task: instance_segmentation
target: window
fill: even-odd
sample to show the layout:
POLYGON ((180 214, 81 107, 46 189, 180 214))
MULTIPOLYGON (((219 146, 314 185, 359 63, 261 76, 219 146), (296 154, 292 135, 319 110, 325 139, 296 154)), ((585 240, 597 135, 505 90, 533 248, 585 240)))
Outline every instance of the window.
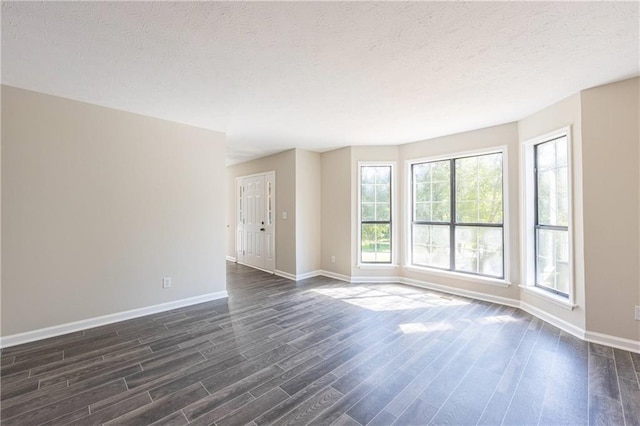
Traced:
POLYGON ((411 169, 412 204, 411 263, 416 265, 504 279, 503 183, 503 154, 498 152, 488 154, 412 164, 411 169))
POLYGON ((392 260, 392 195, 391 191, 392 165, 360 165, 360 262, 374 264, 390 264, 392 260))
POLYGON ((568 296, 570 283, 569 240, 569 201, 568 146, 567 135, 562 136, 537 144, 533 147, 534 153, 534 178, 535 262, 535 285, 561 295, 568 296))

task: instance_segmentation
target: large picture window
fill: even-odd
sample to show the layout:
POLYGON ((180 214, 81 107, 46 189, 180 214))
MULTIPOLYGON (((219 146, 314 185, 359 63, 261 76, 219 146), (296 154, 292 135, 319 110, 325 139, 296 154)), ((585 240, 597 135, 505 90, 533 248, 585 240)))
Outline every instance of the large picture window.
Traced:
POLYGON ((503 185, 503 155, 501 152, 413 164, 411 169, 412 189, 412 208, 411 253, 413 265, 430 267, 504 279, 503 185))
POLYGON ((567 135, 551 140, 541 143, 534 146, 534 175, 535 194, 534 201, 535 239, 535 285, 568 297, 570 283, 569 240, 569 197, 568 150, 567 135))
POLYGON ((390 264, 392 260, 392 171, 391 165, 361 165, 360 171, 360 263, 390 264))

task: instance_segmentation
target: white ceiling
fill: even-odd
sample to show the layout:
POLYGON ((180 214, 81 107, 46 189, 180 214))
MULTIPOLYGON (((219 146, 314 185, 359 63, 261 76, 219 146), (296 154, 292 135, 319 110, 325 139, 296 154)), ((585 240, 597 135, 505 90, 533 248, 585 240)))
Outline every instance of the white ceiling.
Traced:
POLYGON ((2 2, 2 83, 14 86, 226 132, 230 164, 294 147, 322 151, 346 145, 398 144, 514 121, 583 89, 639 74, 639 2, 467 3, 439 2, 406 3, 342 2, 183 2, 179 3, 155 2, 2 2))

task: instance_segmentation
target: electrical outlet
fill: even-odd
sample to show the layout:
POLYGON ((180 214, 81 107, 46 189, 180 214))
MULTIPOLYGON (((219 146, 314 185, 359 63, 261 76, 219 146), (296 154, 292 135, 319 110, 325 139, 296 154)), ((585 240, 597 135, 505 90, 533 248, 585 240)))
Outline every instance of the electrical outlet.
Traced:
POLYGON ((336 256, 332 255, 330 259, 331 263, 335 263, 336 261, 336 256))
POLYGON ((286 220, 288 216, 287 213, 288 212, 283 211, 282 214, 282 219, 285 220, 286 220))
POLYGON ((635 308, 635 320, 639 320, 640 322, 640 306, 636 305, 635 308))
POLYGON ((162 286, 164 289, 169 288, 170 288, 172 284, 171 283, 171 279, 170 277, 166 277, 162 279, 162 286))

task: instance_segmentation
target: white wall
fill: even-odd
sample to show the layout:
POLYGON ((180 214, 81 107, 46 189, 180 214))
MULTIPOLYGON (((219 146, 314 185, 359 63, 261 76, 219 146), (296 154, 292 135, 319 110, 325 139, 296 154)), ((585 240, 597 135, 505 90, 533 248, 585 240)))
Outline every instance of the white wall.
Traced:
POLYGON ((2 90, 2 286, 2 337, 14 334, 225 290, 224 210, 219 207, 225 192, 225 134, 4 86, 2 90), (161 277, 172 277, 174 287, 162 290, 161 277))

